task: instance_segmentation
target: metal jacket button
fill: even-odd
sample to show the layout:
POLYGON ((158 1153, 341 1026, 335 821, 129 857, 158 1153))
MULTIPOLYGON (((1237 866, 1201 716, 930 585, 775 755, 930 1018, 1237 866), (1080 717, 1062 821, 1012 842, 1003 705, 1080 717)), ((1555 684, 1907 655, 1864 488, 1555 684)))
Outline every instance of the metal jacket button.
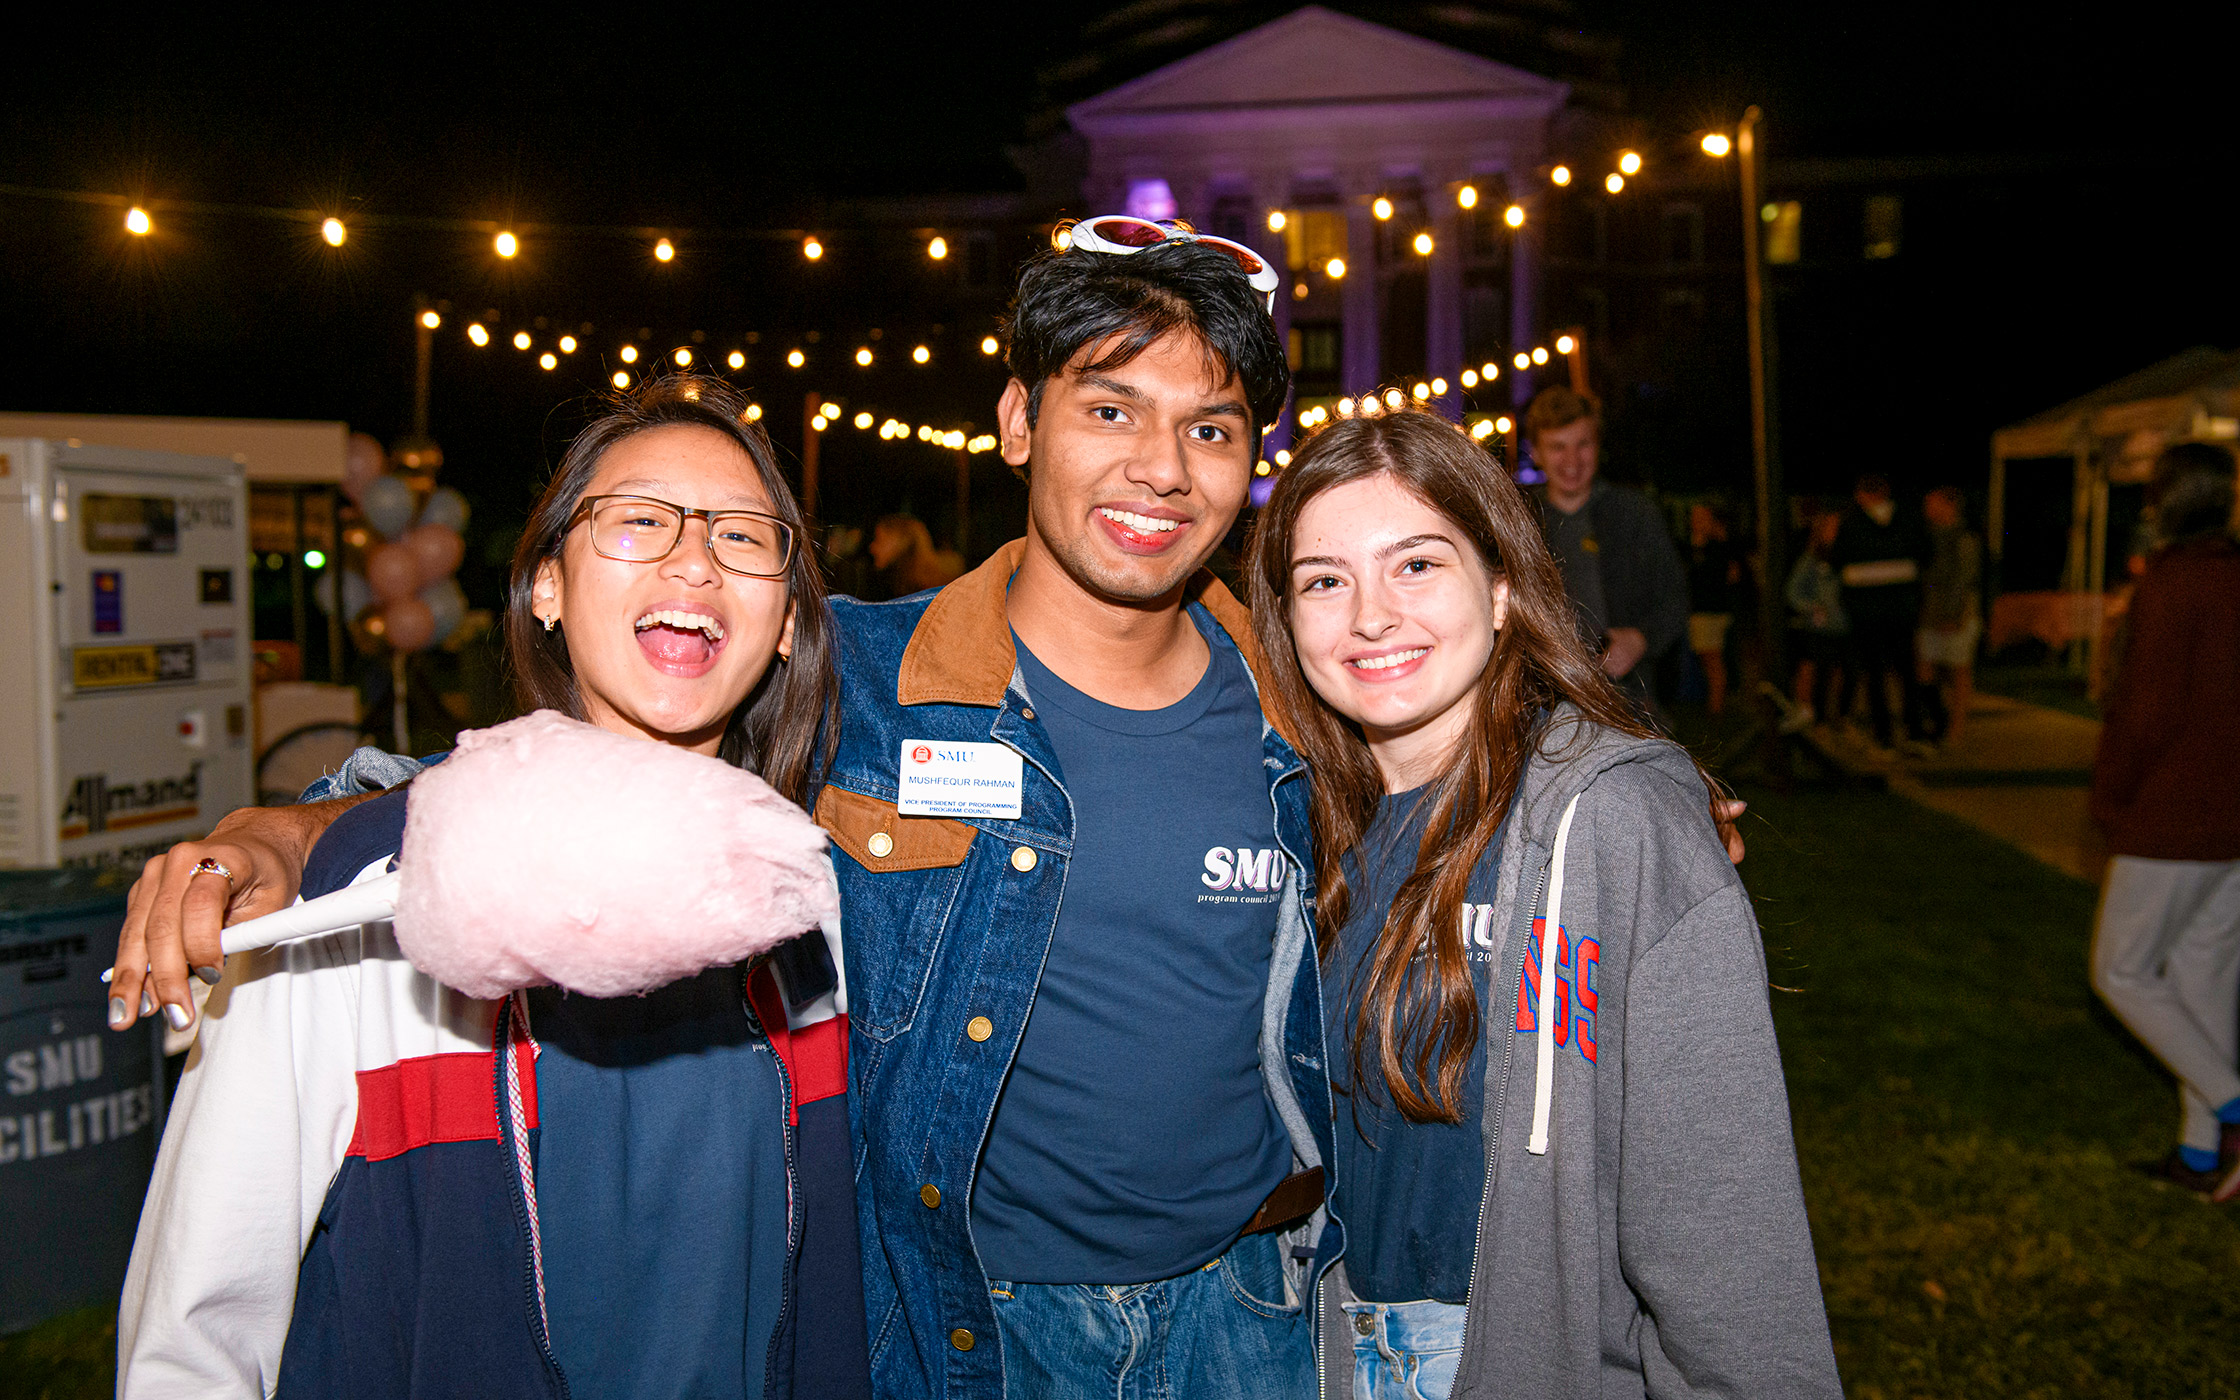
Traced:
POLYGON ((1356 1314, 1354 1321, 1356 1330, 1359 1335, 1366 1336, 1372 1335, 1375 1329, 1374 1319, 1369 1314, 1356 1314))
POLYGON ((942 1199, 941 1193, 937 1186, 929 1183, 921 1187, 919 1194, 921 1200, 928 1209, 938 1208, 942 1199))
POLYGON ((884 858, 891 854, 894 844, 891 835, 881 830, 869 836, 866 843, 869 853, 876 858, 884 858))
POLYGON ((1034 869, 1038 861, 1037 853, 1032 847, 1020 846, 1015 848, 1010 857, 1010 862, 1014 869, 1022 873, 1030 872, 1034 869))
POLYGON ((993 1030, 992 1020, 984 1016, 975 1016, 968 1021, 966 1031, 968 1038, 976 1042, 985 1042, 992 1036, 993 1030))
POLYGON ((963 1352, 972 1350, 975 1344, 974 1335, 967 1329, 959 1328, 953 1330, 949 1335, 949 1339, 953 1347, 958 1351, 963 1352))

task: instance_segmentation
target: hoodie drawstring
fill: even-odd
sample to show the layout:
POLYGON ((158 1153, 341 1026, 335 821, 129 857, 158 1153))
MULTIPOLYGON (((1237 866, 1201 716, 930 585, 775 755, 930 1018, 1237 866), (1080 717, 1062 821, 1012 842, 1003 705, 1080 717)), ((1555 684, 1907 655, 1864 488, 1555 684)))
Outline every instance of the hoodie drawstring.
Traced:
POLYGON ((1554 1078, 1554 999, 1556 992, 1556 955, 1562 935, 1561 915, 1568 836, 1580 797, 1575 794, 1563 812, 1553 847, 1547 908, 1541 935, 1534 1116, 1527 1152, 1542 1156, 1547 1153, 1554 1078))

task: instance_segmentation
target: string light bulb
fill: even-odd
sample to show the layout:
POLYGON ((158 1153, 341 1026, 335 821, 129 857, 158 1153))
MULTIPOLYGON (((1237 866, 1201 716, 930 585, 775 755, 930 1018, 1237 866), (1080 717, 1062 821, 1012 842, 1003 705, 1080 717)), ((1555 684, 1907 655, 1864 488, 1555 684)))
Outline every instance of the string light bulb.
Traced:
POLYGON ((1419 402, 1428 400, 1431 396, 1432 391, 1428 383, 1419 381, 1412 386, 1411 396, 1419 402))
POLYGON ((1481 419, 1472 425, 1470 435, 1475 439, 1481 441, 1490 436, 1495 431, 1491 420, 1481 419))
POLYGON ((1629 176, 1638 173, 1642 165, 1642 159, 1640 155, 1632 150, 1626 150, 1619 156, 1618 165, 1620 172, 1629 176))
POLYGON ((744 412, 747 422, 759 421, 763 414, 763 410, 759 404, 750 402, 744 412))
POLYGON ((144 237, 150 234, 154 227, 152 218, 146 210, 138 206, 133 206, 125 216, 124 227, 131 234, 144 237))
POLYGON ((1054 248, 1060 252, 1069 251, 1072 245, 1071 224, 1060 224, 1052 230, 1051 239, 1054 248))
POLYGON ((1731 140, 1724 133, 1714 131, 1703 136, 1700 143, 1702 149, 1706 154, 1715 158, 1723 158, 1731 152, 1732 146, 1731 140))
POLYGON ((1526 223, 1526 211, 1521 204, 1511 204, 1504 209, 1503 218, 1504 222, 1510 229, 1519 229, 1526 223))
POLYGON ((1568 186, 1572 180, 1572 172, 1567 165, 1558 164, 1550 170, 1550 179, 1553 184, 1559 187, 1568 186))
POLYGON ((478 347, 486 347, 491 339, 488 331, 481 323, 471 323, 467 329, 466 333, 470 341, 478 347))
POLYGON ((610 381, 615 389, 619 390, 628 389, 632 377, 625 371, 617 370, 611 377, 610 381))
POLYGON ((559 351, 564 354, 571 354, 575 352, 579 343, 573 335, 563 335, 557 343, 559 351))
POLYGON ((853 426, 859 430, 868 430, 873 424, 873 415, 867 411, 863 411, 856 414, 853 420, 853 426))
POLYGON ((1505 415, 1494 419, 1495 430, 1505 436, 1512 431, 1514 426, 1512 419, 1505 415))
POLYGON ((681 368, 688 367, 693 363, 693 351, 688 347, 678 347, 673 353, 673 359, 676 365, 681 368))
POLYGON ((1350 418, 1355 412, 1355 401, 1350 397, 1341 397, 1336 403, 1336 411, 1341 418, 1350 418))
POLYGON ((505 259, 510 259, 516 256, 519 250, 519 241, 511 231, 500 231, 493 240, 493 247, 498 256, 505 259))
POLYGON ((1607 192, 1614 195, 1621 192, 1625 186, 1625 180, 1623 174, 1613 172, 1606 177, 1604 184, 1607 192))
POLYGON ((980 349, 984 356, 995 356, 1000 350, 1000 343, 997 337, 993 335, 988 335, 980 342, 980 349))
POLYGON ((872 364, 874 359, 873 353, 868 346, 857 349, 854 359, 859 366, 868 367, 872 364))
POLYGON ((930 348, 922 344, 915 347, 912 352, 912 358, 916 364, 924 365, 930 361, 930 348))
POLYGON ((1412 246, 1417 254, 1428 257, 1434 250, 1434 241, 1431 234, 1426 230, 1415 235, 1412 246))
POLYGON ((820 260, 824 253, 824 248, 820 241, 814 236, 807 237, 802 246, 803 255, 807 260, 814 261, 820 260))
POLYGON ((805 363, 805 354, 797 348, 788 353, 786 360, 789 367, 797 370, 803 367, 805 363))
POLYGON ((813 430, 820 432, 827 431, 829 424, 829 420, 820 415, 812 418, 810 424, 813 430))
POLYGON ((418 317, 419 324, 430 331, 440 328, 441 322, 441 315, 432 309, 421 311, 418 317))
POLYGON ((737 371, 743 370, 746 364, 746 356, 742 351, 734 350, 727 356, 727 363, 730 369, 737 371))
POLYGON ((347 228, 339 218, 327 217, 321 224, 321 237, 331 247, 341 247, 347 239, 347 228))
POLYGON ((1380 221, 1389 221, 1394 214, 1394 205, 1388 197, 1379 196, 1372 202, 1372 212, 1375 218, 1380 221))
POLYGON ((1443 396, 1448 393, 1449 385, 1444 378, 1436 377, 1432 379, 1430 386, 1433 396, 1443 396))
POLYGON ((653 249, 653 255, 657 261, 665 264, 673 260, 676 254, 673 243, 665 237, 658 240, 653 249))
POLYGON ((620 348, 619 357, 624 364, 633 364, 639 359, 639 352, 634 345, 626 344, 620 348))
POLYGON ((1346 264, 1343 258, 1337 257, 1331 257, 1325 265, 1325 273, 1333 281, 1342 280, 1346 274, 1346 264))
POLYGON ((1270 232, 1283 232, 1288 222, 1285 211, 1278 209, 1269 210, 1266 221, 1266 226, 1270 232))
POLYGON ((1513 362, 1517 370, 1522 371, 1531 368, 1531 358, 1528 353, 1520 352, 1514 356, 1513 362))
POLYGON ((1555 349, 1557 353, 1569 356, 1577 347, 1577 343, 1574 337, 1567 334, 1558 337, 1555 343, 1555 349))
POLYGON ((1459 207, 1465 210, 1473 210, 1479 202, 1479 193, 1474 185, 1465 183, 1457 191, 1457 202, 1459 207))
POLYGON ((1405 397, 1397 387, 1386 389, 1383 397, 1386 407, 1395 410, 1401 409, 1405 401, 1405 397))
POLYGON ((1287 450, 1278 450, 1274 455, 1274 462, 1277 467, 1287 467, 1292 459, 1292 454, 1287 450))
POLYGON ((838 404, 830 402, 821 404, 818 411, 819 415, 829 420, 837 420, 841 415, 843 411, 838 404))
POLYGON ((927 246, 927 253, 930 259, 937 261, 943 260, 947 257, 949 249, 945 238, 937 235, 930 240, 927 246))
POLYGON ((549 351, 542 354, 539 359, 540 366, 545 370, 550 371, 556 369, 559 361, 557 355, 549 351))
POLYGON ((1480 377, 1475 369, 1464 369, 1459 375, 1460 383, 1465 390, 1477 387, 1480 377))
POLYGON ((1500 367, 1498 363, 1489 360, 1480 367, 1480 374, 1483 380, 1490 383, 1498 378, 1500 371, 1500 367))
POLYGON ((530 349, 532 344, 532 338, 528 331, 519 331, 512 337, 512 343, 517 350, 526 351, 530 349))
POLYGON ((1549 358, 1549 353, 1546 347, 1535 347, 1531 352, 1531 362, 1536 365, 1545 365, 1549 358))

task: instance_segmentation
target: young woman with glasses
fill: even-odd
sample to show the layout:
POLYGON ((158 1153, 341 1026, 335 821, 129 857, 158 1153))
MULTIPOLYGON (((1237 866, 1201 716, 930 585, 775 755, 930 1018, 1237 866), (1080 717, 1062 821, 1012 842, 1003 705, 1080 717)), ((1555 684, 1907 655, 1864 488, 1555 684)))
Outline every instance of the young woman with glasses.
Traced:
POLYGON ((1454 426, 1425 412, 1341 422, 1309 439, 1280 478, 1247 552, 1253 622, 1277 679, 1272 700, 1310 766, 1324 996, 1333 1087, 1339 1096, 1333 1187, 1348 1246, 1320 1328, 1330 1394, 1368 1399, 1610 1395, 1836 1396, 1840 1394, 1796 1168, 1758 927, 1707 808, 1707 780, 1685 752, 1651 733, 1585 650, 1533 510, 1496 462, 1454 426))
MULTIPOLYGON (((844 1097, 822 1103, 826 1158, 812 1157, 801 1049, 767 969, 717 968, 638 997, 598 1000, 541 987, 515 1001, 475 1001, 412 969, 384 923, 236 958, 211 999, 146 1206, 120 1316, 120 1395, 758 1396, 853 1391, 849 1376, 793 1377, 800 1331, 864 1363, 844 1097), (827 1311, 797 1319, 804 1294, 827 1311), (509 1100, 508 1054, 523 1092, 509 1100), (804 1201, 842 1195, 813 1214, 804 1201)), ((834 695, 826 601, 799 510, 742 398, 720 380, 684 377, 650 383, 581 433, 533 510, 513 562, 504 636, 522 707, 558 710, 605 730, 746 766, 797 803, 806 795, 834 695)), ((382 871, 402 843, 409 788, 352 807, 317 842, 303 876, 307 898, 382 871)))

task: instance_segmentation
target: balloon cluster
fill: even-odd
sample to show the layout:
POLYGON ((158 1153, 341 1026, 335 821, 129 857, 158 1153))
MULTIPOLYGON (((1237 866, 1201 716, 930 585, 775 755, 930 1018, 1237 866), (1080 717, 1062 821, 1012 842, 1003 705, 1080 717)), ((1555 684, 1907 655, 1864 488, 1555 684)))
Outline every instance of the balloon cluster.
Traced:
POLYGON ((450 487, 437 488, 421 502, 406 477, 387 471, 386 453, 372 436, 358 432, 349 443, 342 486, 381 541, 365 551, 362 572, 350 571, 342 577, 343 609, 369 633, 400 653, 415 652, 440 643, 459 627, 467 612, 467 601, 453 574, 464 558, 463 528, 469 515, 466 499, 450 487))

